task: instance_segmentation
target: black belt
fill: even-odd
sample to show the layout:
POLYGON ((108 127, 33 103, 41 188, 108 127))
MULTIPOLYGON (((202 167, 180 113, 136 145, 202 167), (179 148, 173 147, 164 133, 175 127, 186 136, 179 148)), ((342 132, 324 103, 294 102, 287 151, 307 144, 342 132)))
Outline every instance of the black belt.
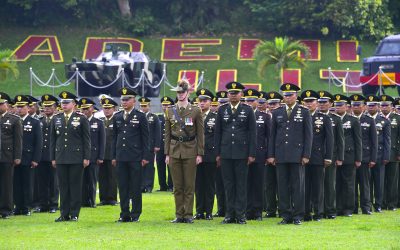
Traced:
POLYGON ((197 137, 195 136, 189 136, 191 137, 183 136, 178 136, 180 137, 172 135, 171 134, 171 139, 181 142, 185 142, 192 141, 197 137))

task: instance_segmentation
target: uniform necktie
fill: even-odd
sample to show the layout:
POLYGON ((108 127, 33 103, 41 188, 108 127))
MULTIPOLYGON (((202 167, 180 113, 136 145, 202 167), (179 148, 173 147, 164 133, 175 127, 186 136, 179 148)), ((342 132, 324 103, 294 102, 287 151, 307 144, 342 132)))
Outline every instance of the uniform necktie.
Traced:
POLYGON ((129 112, 125 112, 124 114, 124 118, 125 122, 127 119, 129 114, 127 113, 129 112))
POLYGON ((287 116, 290 117, 292 110, 292 108, 290 107, 288 107, 287 112, 287 116))
POLYGON ((65 116, 65 125, 67 126, 69 118, 69 116, 67 113, 65 116))
POLYGON ((46 117, 46 123, 49 124, 50 122, 50 118, 48 117, 46 117))
POLYGON ((237 109, 233 107, 232 110, 232 114, 235 114, 236 110, 237 109))

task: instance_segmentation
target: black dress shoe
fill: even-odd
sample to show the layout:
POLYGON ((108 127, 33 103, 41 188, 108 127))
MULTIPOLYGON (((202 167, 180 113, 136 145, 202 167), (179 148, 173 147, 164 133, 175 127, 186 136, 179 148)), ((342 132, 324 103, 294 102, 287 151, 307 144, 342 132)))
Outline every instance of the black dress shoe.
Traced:
POLYGON ((393 207, 389 207, 388 210, 391 211, 396 211, 397 209, 393 207))
POLYGON ((301 225, 302 223, 301 224, 301 220, 297 219, 294 219, 293 224, 296 225, 301 225))
POLYGON ((185 223, 192 224, 194 223, 194 219, 192 218, 185 218, 184 221, 185 223))
POLYGON ((121 223, 131 222, 133 220, 129 217, 121 217, 116 221, 114 222, 121 223))
POLYGON ((139 222, 140 221, 139 218, 132 218, 131 222, 139 222))
POLYGON ((327 215, 326 218, 329 219, 334 219, 337 217, 334 215, 327 215))
POLYGON ((375 212, 379 213, 383 212, 382 211, 381 207, 376 207, 375 210, 375 212))
POLYGON ((219 212, 217 212, 212 216, 217 217, 224 217, 225 215, 226 214, 219 212))
POLYGON ((21 210, 13 210, 12 214, 15 215, 22 215, 23 214, 21 210))
POLYGON ((350 213, 344 213, 343 216, 348 217, 352 217, 352 214, 350 213))
POLYGON ((49 210, 49 213, 56 213, 56 209, 53 208, 49 210))
POLYGON ((358 209, 355 209, 353 212, 353 214, 358 214, 358 209))
POLYGON ((76 216, 72 216, 71 219, 71 221, 76 222, 78 221, 78 217, 76 216))
POLYGON ((258 216, 254 217, 254 220, 258 221, 262 221, 262 216, 258 216))
POLYGON ((220 223, 223 224, 229 224, 236 223, 236 219, 232 218, 224 218, 224 220, 220 223))
POLYGON ((1 217, 3 219, 10 219, 10 215, 8 214, 2 214, 1 217))
POLYGON ((237 224, 243 224, 241 225, 246 224, 247 224, 246 219, 242 218, 241 219, 237 219, 237 224))
POLYGON ((282 225, 292 224, 291 223, 291 221, 289 220, 283 219, 277 224, 282 225))
POLYGON ((364 211, 362 211, 362 214, 367 215, 372 215, 372 212, 368 210, 364 211))
POLYGON ((173 220, 169 222, 173 223, 185 223, 185 219, 181 218, 176 218, 173 220))
POLYGON ((322 217, 323 216, 315 215, 312 217, 313 221, 319 221, 317 222, 321 221, 322 217))
POLYGON ((206 220, 213 220, 213 218, 212 214, 206 214, 205 219, 206 220))
POLYGON ((38 213, 42 212, 42 209, 38 207, 37 207, 32 210, 34 213, 38 213))
POLYGON ((63 222, 68 221, 71 219, 67 216, 61 216, 54 221, 56 222, 63 222))
POLYGON ((196 215, 195 213, 194 219, 198 220, 203 219, 205 219, 204 214, 198 213, 196 215))
POLYGON ((27 216, 31 216, 31 212, 29 210, 27 213, 26 211, 23 215, 27 216))
POLYGON ((311 215, 306 215, 305 214, 304 219, 305 222, 312 221, 312 219, 311 215))
POLYGON ((266 213, 265 218, 276 218, 276 213, 266 213))

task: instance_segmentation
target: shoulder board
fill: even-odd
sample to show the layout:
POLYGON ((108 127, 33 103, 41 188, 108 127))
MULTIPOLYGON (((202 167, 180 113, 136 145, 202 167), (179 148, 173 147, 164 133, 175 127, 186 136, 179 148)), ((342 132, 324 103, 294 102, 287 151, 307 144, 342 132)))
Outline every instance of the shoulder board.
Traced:
POLYGON ((81 112, 77 111, 75 113, 78 115, 83 116, 85 115, 81 112))
POLYGON ((299 104, 298 105, 299 107, 304 109, 309 110, 309 108, 303 105, 299 104))
POLYGON ((34 120, 40 121, 39 120, 39 118, 35 117, 30 117, 34 120))
POLYGON ((229 104, 227 101, 226 103, 220 104, 220 108, 221 107, 225 106, 229 104))
POLYGON ((106 117, 98 117, 100 118, 96 118, 102 121, 106 121, 105 120, 106 117))
POLYGON ((118 112, 117 110, 114 114, 114 115, 120 113, 124 111, 120 110, 118 112))
POLYGON ((53 116, 62 116, 64 114, 62 113, 58 113, 53 116))
POLYGON ((339 117, 340 117, 338 114, 331 112, 328 113, 332 115, 334 116, 339 117))
POLYGON ((9 115, 12 117, 19 118, 17 119, 21 118, 17 115, 9 113, 6 114, 9 115))

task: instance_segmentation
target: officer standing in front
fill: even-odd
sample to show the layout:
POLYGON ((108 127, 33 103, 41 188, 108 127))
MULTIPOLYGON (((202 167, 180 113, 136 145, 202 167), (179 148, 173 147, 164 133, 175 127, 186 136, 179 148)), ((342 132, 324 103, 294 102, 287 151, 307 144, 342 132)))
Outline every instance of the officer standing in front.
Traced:
POLYGON ((21 164, 22 148, 22 123, 20 122, 20 118, 8 112, 9 103, 11 103, 11 99, 5 92, 0 92, 0 133, 1 143, 0 148, 1 152, 0 157, 0 216, 4 219, 8 219, 12 213, 13 209, 13 184, 14 166, 21 164))
POLYGON ((312 117, 313 135, 312 149, 310 161, 305 170, 305 214, 304 221, 319 221, 322 219, 324 211, 324 184, 325 168, 332 164, 333 145, 334 141, 332 123, 329 116, 316 110, 318 105, 317 101, 319 97, 318 93, 312 90, 306 90, 302 92, 301 97, 304 104, 310 111, 312 117), (313 216, 310 215, 314 212, 313 216))
POLYGON ((135 98, 137 94, 134 90, 124 87, 119 92, 121 99, 121 105, 124 110, 115 114, 113 124, 113 157, 112 164, 117 167, 118 184, 121 210, 120 217, 116 222, 139 222, 139 218, 142 212, 142 197, 141 186, 143 173, 143 169, 149 162, 150 157, 149 154, 150 150, 149 145, 149 129, 147 120, 145 114, 135 108, 135 98), (130 212, 130 200, 132 203, 132 209, 130 212))
POLYGON ((191 105, 188 101, 189 91, 189 82, 183 79, 178 82, 176 87, 171 90, 176 91, 178 100, 175 106, 170 107, 166 112, 165 135, 165 145, 166 163, 169 164, 174 186, 175 210, 176 217, 171 223, 193 223, 193 208, 195 187, 196 171, 196 166, 202 163, 202 159, 204 154, 204 125, 200 107, 191 105))
POLYGON ((333 95, 326 91, 319 91, 319 96, 318 103, 320 112, 329 116, 331 120, 333 130, 334 144, 332 160, 332 165, 325 167, 324 188, 324 217, 328 219, 336 219, 336 168, 342 166, 344 157, 344 138, 342 122, 340 117, 335 113, 330 112, 333 102, 333 95))
POLYGON ((305 167, 309 162, 311 154, 313 134, 312 129, 312 119, 308 109, 296 103, 297 97, 297 93, 300 89, 297 85, 286 83, 279 88, 283 93, 285 105, 272 111, 271 130, 268 152, 268 163, 276 165, 278 178, 279 208, 279 213, 282 218, 281 225, 292 223, 296 225, 300 225, 305 213, 305 185, 304 181, 305 173, 305 167))
POLYGON ((42 156, 41 160, 37 169, 39 177, 39 192, 40 202, 39 206, 40 212, 46 212, 55 213, 58 208, 59 194, 58 184, 57 180, 56 169, 52 166, 51 162, 50 153, 50 140, 51 121, 56 113, 56 109, 58 102, 57 98, 49 94, 46 94, 41 97, 41 103, 43 107, 44 111, 44 116, 40 118, 42 126, 43 143, 42 156))
POLYGON ((104 163, 103 162, 105 150, 105 130, 103 121, 97 118, 93 115, 95 111, 93 106, 95 105, 94 101, 88 98, 81 98, 79 102, 80 107, 83 113, 89 121, 90 131, 91 146, 90 161, 89 165, 84 170, 82 189, 82 206, 87 207, 96 208, 97 179, 99 166, 104 163))
POLYGON ((345 148, 343 165, 337 167, 336 178, 336 191, 337 215, 351 217, 355 207, 355 186, 356 168, 361 167, 362 155, 362 136, 360 122, 356 117, 347 113, 347 106, 350 102, 349 98, 340 94, 336 94, 334 97, 336 112, 340 117, 343 125, 345 148))
POLYGON ((216 139, 217 165, 221 167, 223 181, 225 189, 226 201, 226 210, 225 219, 221 222, 224 224, 236 223, 241 224, 246 224, 247 190, 247 178, 249 166, 255 161, 256 153, 256 122, 254 112, 252 108, 246 104, 240 102, 243 93, 244 87, 240 82, 231 82, 226 85, 228 92, 229 103, 221 106, 218 111, 216 123, 216 129, 215 133, 216 139))
POLYGON ((216 114, 210 110, 211 102, 213 95, 209 89, 201 88, 195 93, 199 99, 199 106, 202 112, 204 123, 205 142, 203 162, 198 165, 196 171, 196 183, 195 187, 196 207, 196 212, 195 219, 202 219, 211 220, 213 219, 212 214, 215 192, 215 179, 217 167, 216 164, 215 137, 216 114))
POLYGON ((400 115, 399 115, 392 111, 394 99, 388 95, 382 95, 379 97, 381 102, 380 105, 382 114, 385 118, 389 120, 391 128, 391 145, 390 158, 389 162, 385 165, 384 197, 383 208, 393 211, 396 210, 398 199, 398 185, 397 181, 399 177, 399 172, 400 148, 400 115))
POLYGON ((165 112, 170 106, 174 104, 174 102, 171 97, 165 96, 161 98, 161 105, 163 113, 158 115, 158 116, 160 123, 161 136, 160 141, 160 150, 157 152, 156 157, 157 167, 158 179, 160 188, 161 189, 157 191, 173 191, 173 187, 172 178, 170 172, 169 166, 166 165, 165 160, 164 144, 165 140, 165 112), (168 172, 168 177, 167 175, 168 172))
POLYGON ((101 104, 103 108, 103 112, 105 116, 103 119, 105 130, 105 150, 103 164, 100 165, 99 170, 99 191, 100 205, 117 205, 117 182, 116 167, 112 165, 112 161, 113 157, 112 153, 113 133, 113 124, 114 114, 118 105, 112 98, 104 97, 106 98, 101 99, 101 104))
POLYGON ((55 220, 57 222, 70 221, 78 221, 82 199, 82 183, 84 168, 89 167, 91 146, 89 122, 85 116, 74 112, 77 100, 75 95, 66 91, 62 91, 59 96, 61 99, 62 112, 54 116, 51 122, 50 149, 50 155, 53 167, 57 168, 57 173, 60 192, 60 210, 61 216, 55 220))
POLYGON ((146 97, 141 97, 139 100, 140 104, 140 108, 143 113, 145 113, 146 117, 148 121, 149 128, 150 146, 149 144, 150 150, 149 154, 151 158, 149 162, 144 169, 143 173, 142 188, 142 193, 151 193, 153 189, 154 185, 155 170, 154 165, 155 157, 157 153, 160 149, 161 133, 161 129, 159 120, 157 115, 151 112, 150 111, 150 106, 151 100, 146 97))
POLYGON ((249 165, 247 184, 247 203, 246 220, 252 220, 261 221, 262 219, 263 203, 264 179, 266 163, 270 124, 270 115, 265 112, 258 110, 258 104, 260 93, 255 89, 247 89, 244 91, 244 95, 247 105, 251 106, 255 114, 257 130, 256 132, 257 136, 256 143, 256 154, 255 161, 249 165))

